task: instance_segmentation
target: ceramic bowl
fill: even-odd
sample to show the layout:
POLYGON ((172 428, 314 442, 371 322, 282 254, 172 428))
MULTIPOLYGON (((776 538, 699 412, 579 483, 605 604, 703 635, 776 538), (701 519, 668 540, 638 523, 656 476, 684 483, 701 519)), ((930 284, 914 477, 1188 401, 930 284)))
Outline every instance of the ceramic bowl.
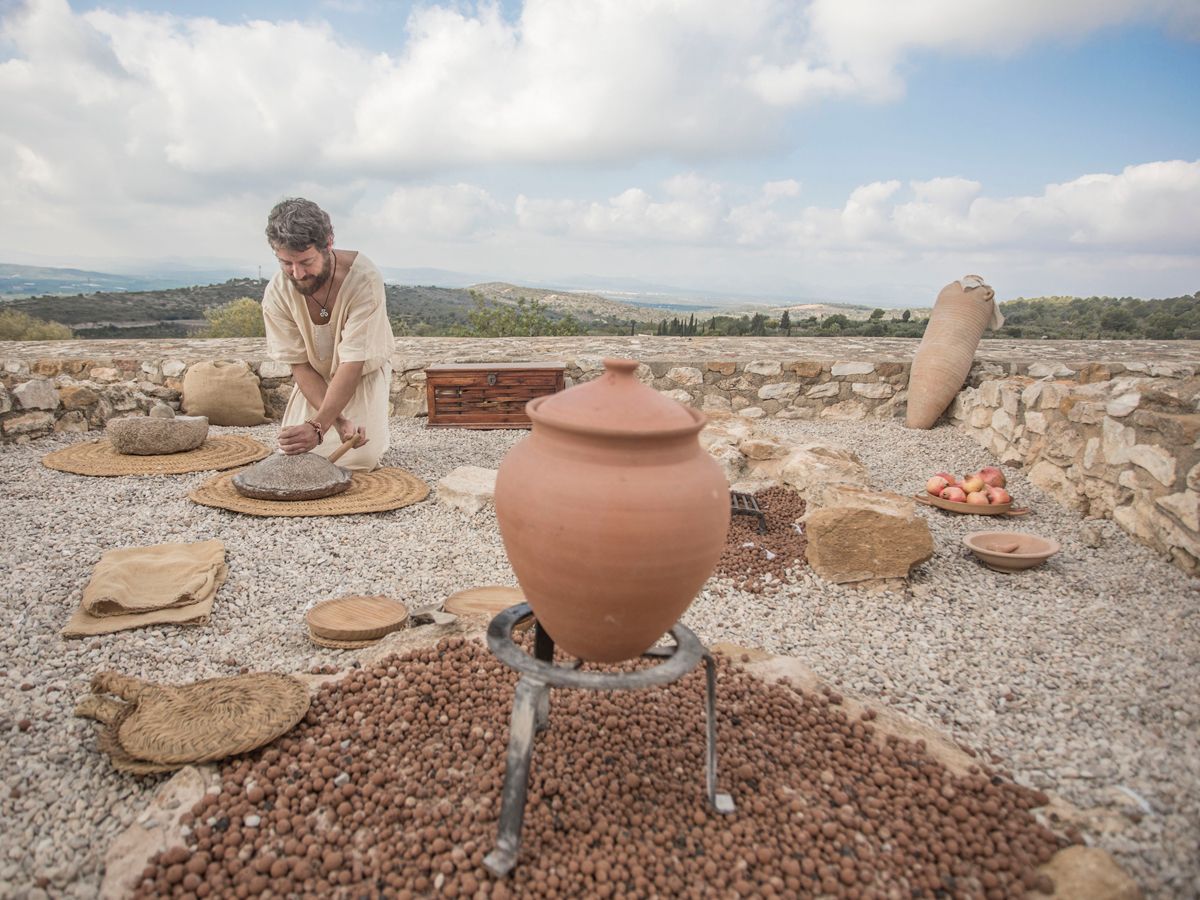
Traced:
POLYGON ((998 571, 1015 571, 1038 566, 1060 550, 1060 545, 1057 541, 1034 534, 1010 531, 986 531, 967 534, 963 539, 964 544, 985 564, 998 571))

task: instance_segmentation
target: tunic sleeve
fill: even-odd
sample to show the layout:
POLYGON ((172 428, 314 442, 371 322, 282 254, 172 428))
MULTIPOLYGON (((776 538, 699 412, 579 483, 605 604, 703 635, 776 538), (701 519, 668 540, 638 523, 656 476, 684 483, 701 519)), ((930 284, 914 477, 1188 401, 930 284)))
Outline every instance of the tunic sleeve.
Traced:
POLYGON ((287 308, 285 300, 273 280, 267 286, 262 304, 268 355, 275 361, 288 364, 295 364, 308 362, 308 355, 299 326, 287 308))
POLYGON ((383 278, 374 265, 364 264, 354 282, 346 319, 342 327, 338 349, 339 362, 364 362, 364 372, 373 371, 388 363, 394 350, 394 339, 387 314, 383 278))

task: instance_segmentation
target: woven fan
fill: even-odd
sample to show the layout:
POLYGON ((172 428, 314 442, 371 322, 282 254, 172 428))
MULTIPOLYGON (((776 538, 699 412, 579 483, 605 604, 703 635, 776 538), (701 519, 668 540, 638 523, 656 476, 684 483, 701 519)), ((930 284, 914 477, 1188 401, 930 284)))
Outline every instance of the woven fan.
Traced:
POLYGON ((133 709, 133 705, 111 698, 92 694, 84 698, 75 709, 75 715, 95 719, 104 725, 97 733, 97 746, 109 756, 114 768, 120 771, 138 775, 166 773, 178 770, 184 764, 165 764, 136 759, 128 754, 120 744, 117 735, 117 728, 133 709))
POLYGON ((266 744, 290 730, 307 712, 310 697, 304 684, 291 676, 265 673, 210 679, 183 686, 159 686, 113 672, 100 672, 93 678, 92 690, 97 693, 112 693, 130 702, 131 709, 114 714, 111 726, 117 745, 135 760, 164 764, 182 764, 212 761, 247 752, 266 744))

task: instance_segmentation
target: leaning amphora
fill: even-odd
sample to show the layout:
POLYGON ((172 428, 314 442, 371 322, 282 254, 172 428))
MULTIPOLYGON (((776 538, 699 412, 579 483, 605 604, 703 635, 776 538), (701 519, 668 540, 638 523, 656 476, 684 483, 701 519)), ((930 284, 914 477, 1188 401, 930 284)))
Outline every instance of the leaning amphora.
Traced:
POLYGON ((532 422, 532 433, 508 453, 500 466, 495 487, 495 507, 506 551, 523 592, 541 626, 562 650, 582 660, 614 662, 639 656, 676 623, 713 570, 723 550, 729 524, 729 493, 724 474, 697 441, 706 418, 636 380, 637 361, 608 359, 604 374, 595 380, 529 402, 525 408, 532 422))
POLYGON ((913 360, 907 393, 906 426, 912 429, 929 429, 953 400, 969 374, 977 347, 985 329, 999 327, 1004 324, 992 288, 984 283, 980 275, 967 275, 943 288, 937 298, 921 342, 913 360))

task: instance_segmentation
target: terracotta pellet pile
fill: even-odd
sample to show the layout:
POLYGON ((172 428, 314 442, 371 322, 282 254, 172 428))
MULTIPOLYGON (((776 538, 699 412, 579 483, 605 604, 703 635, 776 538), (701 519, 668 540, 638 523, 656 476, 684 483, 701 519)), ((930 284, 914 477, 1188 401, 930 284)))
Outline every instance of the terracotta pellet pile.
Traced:
POLYGON ((713 574, 730 578, 741 590, 759 594, 773 583, 777 585, 785 578, 787 569, 805 565, 807 539, 793 524, 805 513, 805 502, 796 492, 784 487, 772 487, 757 492, 753 495, 764 513, 767 529, 765 534, 758 534, 758 517, 746 515, 732 515, 725 550, 713 574))
POLYGON ((192 828, 189 845, 160 853, 145 870, 134 896, 216 897, 285 896, 639 897, 650 896, 1013 897, 1027 888, 1054 889, 1033 870, 1065 842, 1035 823, 1028 810, 1047 799, 978 768, 966 777, 955 777, 926 755, 920 743, 873 741, 873 711, 849 721, 837 698, 767 685, 723 663, 718 681, 720 784, 738 804, 732 816, 711 812, 704 794, 703 672, 699 669, 673 685, 636 692, 552 691, 550 727, 537 738, 519 864, 507 880, 496 880, 481 864, 495 840, 514 675, 477 643, 449 637, 435 648, 387 660, 322 688, 304 722, 274 745, 223 767, 221 794, 210 794, 185 816, 192 828))

